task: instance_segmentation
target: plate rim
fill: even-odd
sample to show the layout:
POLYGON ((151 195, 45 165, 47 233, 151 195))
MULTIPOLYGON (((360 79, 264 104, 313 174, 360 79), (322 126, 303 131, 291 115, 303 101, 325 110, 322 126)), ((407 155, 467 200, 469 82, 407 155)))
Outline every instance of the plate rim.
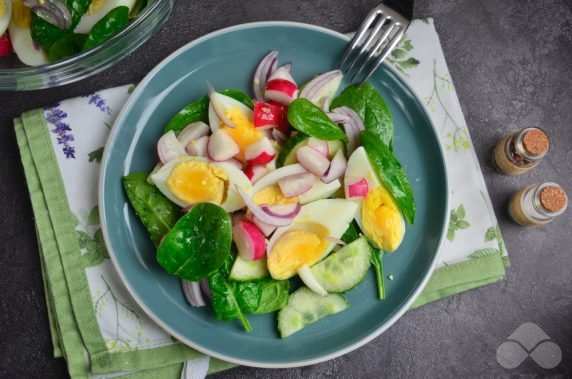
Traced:
MULTIPOLYGON (((104 207, 104 179, 107 169, 109 156, 108 149, 104 148, 98 180, 98 207, 103 238, 113 265, 121 280, 131 296, 151 320, 179 342, 206 355, 238 365, 261 368, 291 368, 307 366, 327 361, 344 355, 361 347, 379 336, 400 319, 422 292, 433 273, 444 239, 445 231, 449 222, 445 212, 445 218, 436 251, 428 269, 416 290, 409 297, 403 306, 383 325, 367 336, 347 346, 333 352, 309 359, 305 359, 284 363, 272 363, 236 358, 222 354, 204 347, 179 334, 157 316, 144 302, 138 295, 124 274, 112 248, 107 229, 106 215, 104 207)), ((286 26, 312 30, 331 35, 349 42, 350 36, 321 26, 306 23, 287 21, 260 21, 239 24, 216 30, 191 41, 182 46, 167 56, 152 69, 144 78, 140 80, 117 116, 110 131, 105 147, 116 138, 118 124, 124 117, 133 102, 142 90, 140 85, 148 81, 167 64, 187 50, 209 39, 225 34, 244 29, 273 26, 286 26)), ((399 74, 396 69, 384 62, 384 66, 388 68, 410 91, 428 120, 438 140, 438 133, 430 117, 425 105, 411 87, 399 74)), ((443 148, 439 142, 438 144, 443 168, 446 193, 445 198, 445 209, 449 210, 449 181, 443 148)))

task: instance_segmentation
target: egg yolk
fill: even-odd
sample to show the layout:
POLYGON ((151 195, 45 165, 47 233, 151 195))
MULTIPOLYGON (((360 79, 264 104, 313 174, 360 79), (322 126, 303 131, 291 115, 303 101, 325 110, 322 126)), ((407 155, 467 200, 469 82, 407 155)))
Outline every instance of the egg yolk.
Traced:
POLYGON ((107 0, 92 0, 86 14, 91 16, 92 15, 94 14, 106 4, 107 0))
POLYGON ((383 186, 381 186, 370 191, 362 203, 362 210, 361 219, 364 232, 370 241, 377 247, 389 252, 395 251, 401 242, 404 234, 404 225, 400 210, 392 196, 383 186))
POLYGON ((226 172, 220 168, 212 164, 199 161, 186 161, 180 163, 174 167, 169 176, 166 183, 168 188, 174 196, 189 205, 204 202, 211 202, 219 205, 222 204, 226 197, 229 182, 226 172))
POLYGON ((29 28, 31 24, 31 9, 23 4, 22 0, 13 0, 12 5, 12 18, 16 25, 22 28, 29 28))
POLYGON ((313 232, 305 230, 293 230, 285 233, 281 236, 274 245, 267 259, 267 263, 270 274, 276 280, 287 279, 295 275, 300 268, 305 265, 311 265, 317 262, 323 255, 329 244, 325 238, 313 232))
POLYGON ((239 159, 244 160, 244 148, 262 138, 263 134, 255 128, 253 122, 237 107, 231 107, 225 111, 228 118, 235 124, 236 128, 231 128, 227 126, 223 126, 223 130, 229 134, 235 141, 240 148, 239 159))
POLYGON ((253 197, 253 201, 258 205, 266 204, 269 205, 280 205, 298 202, 298 196, 294 197, 288 198, 284 196, 279 186, 277 185, 270 185, 257 192, 253 197))
POLYGON ((0 0, 0 18, 4 16, 6 12, 6 7, 5 0, 0 0))

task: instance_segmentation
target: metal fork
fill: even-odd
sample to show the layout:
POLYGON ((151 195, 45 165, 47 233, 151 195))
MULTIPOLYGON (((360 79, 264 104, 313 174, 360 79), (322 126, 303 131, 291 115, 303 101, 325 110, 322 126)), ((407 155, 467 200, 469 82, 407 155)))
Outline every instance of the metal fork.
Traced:
POLYGON ((366 81, 395 47, 401 39, 410 23, 409 19, 382 3, 370 11, 351 41, 346 48, 338 64, 338 68, 347 76, 353 71, 349 81, 353 82, 361 76, 363 76, 359 83, 366 81))

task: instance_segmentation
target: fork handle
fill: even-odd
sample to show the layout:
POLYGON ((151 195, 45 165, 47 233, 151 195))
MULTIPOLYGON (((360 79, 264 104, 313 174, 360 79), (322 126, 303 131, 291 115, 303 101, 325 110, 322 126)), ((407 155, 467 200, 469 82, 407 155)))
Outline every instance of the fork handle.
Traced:
POLYGON ((414 0, 381 0, 381 3, 385 4, 399 13, 410 20, 412 19, 413 12, 414 0))

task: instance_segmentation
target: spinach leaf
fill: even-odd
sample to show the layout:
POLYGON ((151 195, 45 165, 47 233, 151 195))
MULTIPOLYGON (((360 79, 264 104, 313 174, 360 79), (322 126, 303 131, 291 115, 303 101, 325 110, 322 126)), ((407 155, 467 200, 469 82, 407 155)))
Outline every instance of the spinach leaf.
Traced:
POLYGON ((227 279, 234 260, 234 254, 229 254, 222 266, 218 270, 211 272, 208 276, 208 283, 211 294, 211 304, 215 313, 216 318, 220 320, 229 321, 237 318, 242 322, 244 329, 248 332, 252 331, 252 327, 243 312, 235 295, 235 291, 233 285, 227 279))
POLYGON ((235 296, 242 311, 246 313, 251 313, 255 311, 260 306, 262 292, 262 288, 259 282, 253 281, 249 281, 245 282, 233 282, 235 296))
POLYGON ((221 267, 229 255, 232 241, 230 215, 219 206, 211 203, 200 203, 192 208, 189 212, 179 219, 160 245, 157 252, 157 260, 163 269, 167 272, 189 281, 198 281, 206 277, 213 271, 221 267))
POLYGON ((129 22, 129 8, 125 6, 119 6, 112 9, 93 26, 83 47, 83 50, 87 50, 106 41, 118 33, 126 27, 129 22))
POLYGON ((413 224, 415 215, 415 204, 413 196, 413 192, 404 170, 398 160, 389 149, 384 145, 379 143, 379 138, 371 131, 366 130, 361 133, 361 142, 380 180, 392 195, 403 213, 408 223, 413 224))
POLYGON ((349 244, 359 238, 359 234, 358 232, 359 228, 356 226, 356 222, 352 221, 349 225, 348 227, 341 238, 341 239, 344 243, 349 244))
POLYGON ((322 140, 340 140, 347 141, 347 137, 340 127, 330 120, 330 118, 319 108, 307 99, 300 98, 293 101, 288 108, 287 118, 290 124, 299 131, 322 140))
POLYGON ((373 134, 391 150, 393 150, 392 144, 393 138, 393 120, 389 108, 384 100, 372 85, 368 83, 364 83, 360 85, 353 85, 346 88, 331 104, 331 110, 341 106, 347 106, 354 110, 364 121, 365 128, 373 134))
POLYGON ((260 314, 271 313, 281 309, 287 304, 288 300, 289 280, 280 280, 266 279, 259 282, 259 286, 261 287, 261 296, 259 306, 251 313, 260 314))
MULTIPOLYGON (((191 123, 199 121, 209 123, 208 115, 209 101, 208 96, 204 96, 194 102, 187 105, 174 116, 171 119, 163 131, 165 133, 171 130, 176 131, 174 132, 181 130, 191 123)), ((251 99, 241 91, 232 89, 224 89, 222 90, 218 90, 217 92, 230 97, 242 103, 253 110, 254 105, 251 99)))
POLYGON ((148 174, 143 172, 135 172, 123 178, 123 186, 129 200, 136 213, 146 228, 155 246, 158 246, 161 239, 170 231, 177 221, 180 214, 180 208, 169 200, 154 186, 147 182, 147 178, 148 174))
POLYGON ((385 289, 383 273, 383 263, 382 265, 383 250, 379 249, 372 248, 371 261, 373 267, 376 275, 378 294, 380 300, 385 300, 385 289))
POLYGON ((54 43, 65 34, 70 33, 74 30, 82 16, 88 10, 91 0, 64 0, 65 4, 71 12, 72 20, 71 26, 66 30, 61 29, 37 16, 35 13, 32 13, 30 31, 32 39, 48 52, 54 43))
POLYGON ((82 51, 82 48, 88 36, 84 34, 73 33, 69 33, 64 35, 55 42, 52 46, 49 51, 48 58, 50 62, 53 62, 76 54, 82 51))

